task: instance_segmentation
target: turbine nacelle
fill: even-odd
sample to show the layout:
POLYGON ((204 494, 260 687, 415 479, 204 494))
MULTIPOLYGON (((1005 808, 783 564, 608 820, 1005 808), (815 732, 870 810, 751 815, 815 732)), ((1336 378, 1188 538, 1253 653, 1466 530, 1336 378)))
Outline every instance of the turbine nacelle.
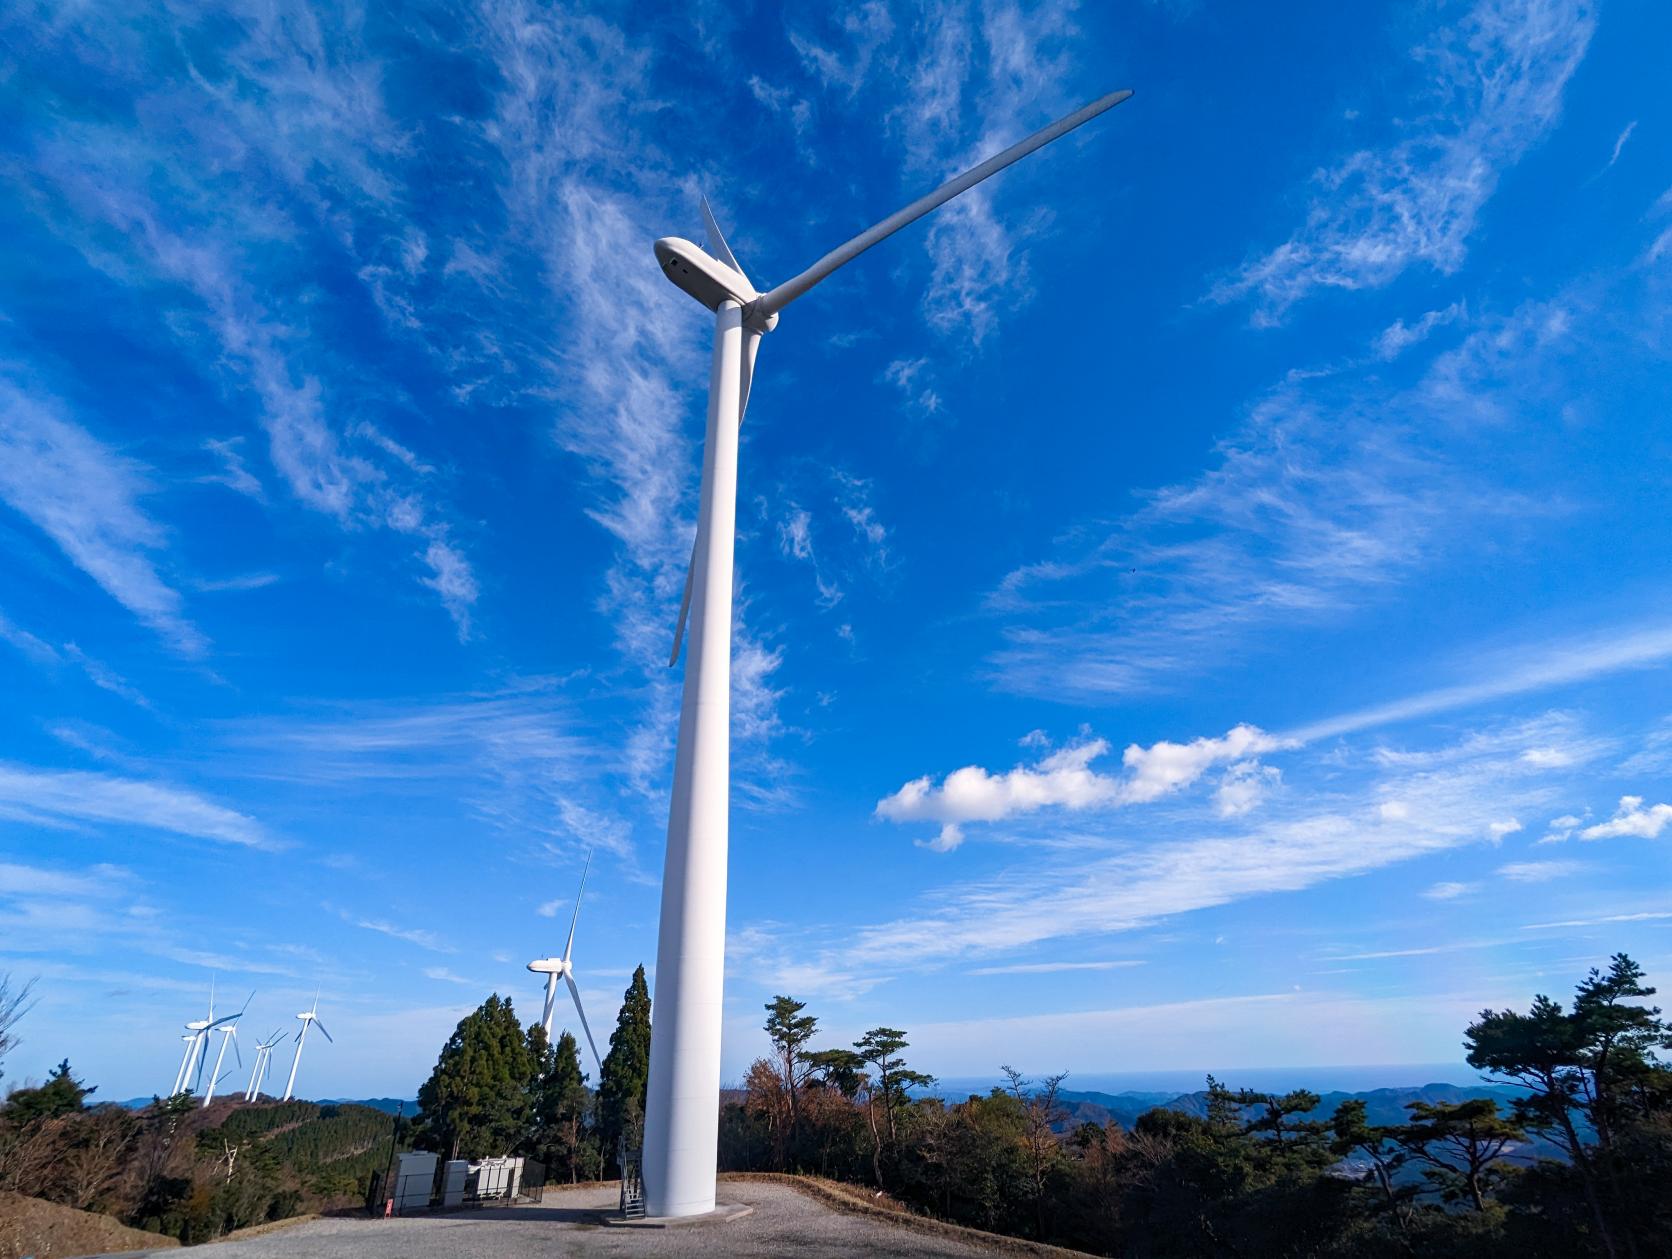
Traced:
POLYGON ((534 973, 564 976, 572 971, 572 963, 566 958, 551 957, 553 958, 537 959, 527 964, 527 969, 534 973))
POLYGON ((754 301, 758 294, 745 275, 709 254, 696 244, 679 237, 665 237, 654 241, 654 251, 663 272, 672 282, 711 310, 716 310, 723 301, 732 300, 742 306, 754 301))

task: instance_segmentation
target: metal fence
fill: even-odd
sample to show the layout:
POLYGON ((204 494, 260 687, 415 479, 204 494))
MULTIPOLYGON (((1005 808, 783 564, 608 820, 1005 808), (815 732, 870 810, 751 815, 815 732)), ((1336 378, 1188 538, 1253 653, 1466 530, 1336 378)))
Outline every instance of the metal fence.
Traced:
POLYGON ((374 1171, 366 1200, 369 1214, 391 1216, 485 1207, 532 1204, 542 1202, 546 1179, 546 1166, 537 1159, 507 1158, 467 1162, 463 1160, 437 1161, 434 1166, 405 1171, 374 1171))

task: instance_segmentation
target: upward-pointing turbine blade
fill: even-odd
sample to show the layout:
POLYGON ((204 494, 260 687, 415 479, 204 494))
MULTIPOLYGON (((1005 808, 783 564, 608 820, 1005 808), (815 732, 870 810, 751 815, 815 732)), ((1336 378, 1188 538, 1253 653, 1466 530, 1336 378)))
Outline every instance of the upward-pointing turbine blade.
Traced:
MULTIPOLYGON (((709 253, 727 265, 748 283, 748 277, 730 249, 715 219, 705 195, 700 200, 701 210, 709 240, 709 253)), ((754 292, 752 284, 750 284, 750 293, 754 292)))
POLYGON ((591 851, 590 849, 583 868, 583 875, 578 890, 570 928, 563 955, 563 959, 567 962, 570 957, 582 898, 586 879, 590 864, 591 851))
POLYGON ((565 980, 570 991, 585 1034, 601 1075, 602 1070, 600 1057, 581 1003, 578 987, 572 975, 565 973, 565 980))
POLYGON ((1131 90, 1120 90, 1102 97, 1025 138, 893 214, 819 259, 807 270, 769 291, 749 307, 761 319, 775 314, 854 257, 987 178, 1132 96, 1131 90))

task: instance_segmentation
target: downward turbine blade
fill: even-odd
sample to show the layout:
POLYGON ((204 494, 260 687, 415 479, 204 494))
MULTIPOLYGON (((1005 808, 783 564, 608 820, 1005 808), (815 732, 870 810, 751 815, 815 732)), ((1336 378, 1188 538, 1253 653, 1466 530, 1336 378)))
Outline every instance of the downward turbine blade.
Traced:
MULTIPOLYGON (((739 400, 739 422, 740 426, 746 413, 761 336, 760 329, 745 326, 739 400)), ((693 539, 692 553, 688 563, 685 583, 669 663, 670 668, 677 664, 685 634, 694 587, 694 573, 700 536, 693 539)))
MULTIPOLYGON (((700 200, 701 210, 709 240, 709 253, 724 263, 748 282, 748 277, 730 249, 715 219, 706 196, 702 196, 700 200)), ((754 287, 750 284, 751 293, 754 287)))
POLYGON ((329 1042, 334 1043, 334 1039, 330 1035, 321 1022, 317 1018, 312 1021, 329 1042))
POLYGON ((676 623, 676 628, 669 663, 670 668, 677 664, 683 641, 693 592, 694 572, 697 556, 698 537, 693 540, 692 554, 688 563, 683 595, 676 623))
POLYGON ((566 974, 565 978, 572 997, 585 1034, 599 1069, 601 1078, 601 1060, 581 1003, 578 987, 572 975, 566 974))
POLYGON ((235 1031, 232 1038, 232 1045, 235 1054, 235 1058, 240 1069, 242 1065, 241 1058, 241 1054, 235 1036, 235 1031))
POLYGON ((766 293, 750 308, 762 318, 776 313, 856 256, 994 174, 1132 96, 1131 90, 1120 90, 1104 96, 1036 132, 906 206, 824 256, 805 271, 766 293))

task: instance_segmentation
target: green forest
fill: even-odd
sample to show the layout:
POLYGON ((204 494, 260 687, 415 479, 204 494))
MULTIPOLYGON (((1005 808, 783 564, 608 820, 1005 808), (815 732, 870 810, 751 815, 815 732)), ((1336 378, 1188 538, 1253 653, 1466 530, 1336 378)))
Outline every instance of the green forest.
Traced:
MULTIPOLYGON (((829 1046, 803 1003, 781 995, 767 1006, 763 1025, 772 1048, 721 1101, 721 1170, 817 1175, 868 1186, 912 1210, 951 1222, 1110 1256, 1603 1256, 1636 1259, 1672 1254, 1672 1071, 1657 1056, 1672 1040, 1640 967, 1623 953, 1581 979, 1569 1003, 1539 995, 1528 1010, 1484 1010, 1461 1034, 1467 1061, 1504 1096, 1412 1102, 1400 1122, 1374 1123, 1363 1100, 1348 1099, 1324 1117, 1315 1092, 1263 1093, 1208 1077, 1199 1112, 1165 1107, 1145 1111, 1131 1126, 1074 1121, 1061 1096, 1065 1075, 1032 1080, 1006 1067, 1004 1085, 962 1101, 938 1095, 933 1078, 911 1067, 907 1031, 879 1026, 848 1046, 829 1046)), ((649 1000, 641 967, 629 987, 596 1091, 587 1087, 572 1035, 548 1046, 541 1028, 521 1029, 509 1002, 495 996, 459 1024, 420 1095, 419 1145, 463 1157, 518 1151, 545 1163, 549 1183, 614 1175, 619 1150, 636 1145, 648 1066, 649 1000)))
MULTIPOLYGON (((1207 1077, 1203 1093, 1143 1112, 1129 1126, 1076 1119, 1061 1075, 1032 1079, 1005 1067, 1003 1085, 959 1101, 939 1094, 932 1077, 911 1066, 909 1033, 878 1026, 848 1045, 828 1045, 804 1003, 781 995, 766 1006, 763 1024, 771 1048, 721 1100, 721 1170, 814 1175, 862 1185, 902 1208, 968 1226, 1111 1256, 1600 1256, 1635 1259, 1672 1254, 1672 1069, 1660 1060, 1672 1039, 1641 968, 1623 953, 1583 977, 1567 1002, 1539 995, 1527 1010, 1485 1010, 1461 1032, 1464 1053, 1494 1095, 1411 1101, 1402 1117, 1371 1112, 1360 1098, 1327 1108, 1307 1089, 1273 1095, 1207 1077)), ((363 1106, 159 1099, 140 1111, 97 1102, 66 1061, 41 1086, 14 1090, 0 1109, 0 1188, 97 1212, 190 1243, 303 1211, 360 1204, 397 1140, 465 1159, 512 1153, 544 1163, 547 1184, 610 1178, 640 1138, 649 1059, 651 1001, 642 966, 629 983, 596 1087, 582 1070, 576 1038, 521 1025, 510 1000, 493 995, 458 1024, 419 1093, 420 1115, 397 1135, 387 1114, 363 1106)), ((11 1041, 0 1025, 0 1056, 11 1041)))

